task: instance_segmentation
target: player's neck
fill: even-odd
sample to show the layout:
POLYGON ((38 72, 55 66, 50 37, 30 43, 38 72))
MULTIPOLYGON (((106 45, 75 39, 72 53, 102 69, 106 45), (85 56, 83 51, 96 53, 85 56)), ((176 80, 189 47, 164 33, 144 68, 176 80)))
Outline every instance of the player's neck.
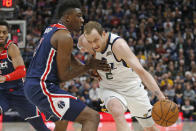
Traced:
POLYGON ((69 24, 63 21, 64 20, 59 20, 59 22, 57 23, 64 25, 71 33, 72 31, 72 30, 69 24))
POLYGON ((2 44, 4 43, 0 43, 0 51, 4 50, 5 44, 7 43, 2 44))
POLYGON ((2 47, 0 47, 0 53, 4 50, 4 46, 2 47))
POLYGON ((105 50, 109 37, 109 33, 107 32, 104 38, 104 45, 102 51, 105 50))

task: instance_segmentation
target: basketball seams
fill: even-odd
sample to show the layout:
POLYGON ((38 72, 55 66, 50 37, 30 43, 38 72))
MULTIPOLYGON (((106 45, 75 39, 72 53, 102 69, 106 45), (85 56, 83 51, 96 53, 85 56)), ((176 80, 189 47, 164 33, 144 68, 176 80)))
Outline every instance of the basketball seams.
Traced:
MULTIPOLYGON (((156 113, 158 112, 154 111, 158 109, 155 109, 156 105, 155 104, 152 109, 152 111, 153 109, 152 114, 155 114, 159 119, 160 121, 161 117, 156 113)), ((157 120, 156 119, 156 121, 157 121, 157 120)))
POLYGON ((163 115, 162 106, 161 102, 159 102, 161 111, 161 119, 163 115))
MULTIPOLYGON (((166 127, 168 122, 168 121, 170 118, 166 120, 166 127)), ((172 105, 173 105, 172 101, 171 104, 172 105)), ((167 116, 169 114, 168 112, 167 116)), ((172 115, 171 119, 173 117, 172 115)), ((169 110, 170 112, 170 109, 169 110)), ((175 112, 175 114, 176 114, 176 113, 175 112)))
MULTIPOLYGON (((174 123, 168 120, 170 120, 170 119, 179 114, 179 112, 176 112, 175 114, 168 118, 167 122, 170 123, 174 123)), ((177 119, 175 121, 179 118, 177 116, 177 119)))
MULTIPOLYGON (((164 118, 163 119, 162 123, 161 121, 161 126, 164 121, 165 123, 165 120, 167 116, 168 115, 171 108, 172 102, 170 100, 170 106, 164 118)), ((166 125, 167 127, 167 123, 166 121, 166 125)), ((163 105, 161 103, 159 104, 163 105)), ((162 105, 161 107, 162 110, 162 105)))
POLYGON ((179 111, 177 107, 176 109, 176 104, 173 102, 169 100, 161 100, 154 104, 154 106, 152 110, 152 117, 156 124, 160 125, 161 126, 166 127, 170 126, 176 122, 177 120, 179 111))
POLYGON ((168 111, 164 119, 165 123, 166 121, 166 127, 167 125, 167 120, 166 119, 169 113, 173 103, 172 102, 171 100, 170 103, 171 103, 168 111))

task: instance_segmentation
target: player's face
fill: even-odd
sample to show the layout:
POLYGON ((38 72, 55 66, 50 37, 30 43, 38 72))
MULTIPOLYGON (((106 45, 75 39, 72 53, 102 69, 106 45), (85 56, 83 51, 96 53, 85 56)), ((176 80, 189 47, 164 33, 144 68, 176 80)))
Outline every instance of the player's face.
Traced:
POLYGON ((0 25, 0 44, 4 44, 6 41, 8 37, 8 31, 7 26, 1 25, 0 25))
POLYGON ((96 29, 93 29, 90 34, 85 34, 85 37, 88 42, 91 46, 93 50, 97 52, 100 52, 104 49, 103 45, 104 47, 104 40, 102 36, 98 33, 96 29))
POLYGON ((78 32, 80 31, 82 26, 84 22, 84 19, 83 19, 81 10, 79 8, 75 8, 72 13, 71 16, 70 24, 72 24, 72 30, 78 32))

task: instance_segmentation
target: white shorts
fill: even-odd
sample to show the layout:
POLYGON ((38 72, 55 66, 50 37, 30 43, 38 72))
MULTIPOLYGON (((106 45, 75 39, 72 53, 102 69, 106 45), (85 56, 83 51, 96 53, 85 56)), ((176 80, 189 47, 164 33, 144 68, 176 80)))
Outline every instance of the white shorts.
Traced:
POLYGON ((151 127, 154 123, 151 116, 151 112, 152 106, 148 97, 147 92, 144 88, 142 84, 141 85, 135 88, 130 92, 128 91, 126 95, 109 89, 99 88, 99 96, 100 98, 104 103, 107 109, 107 103, 112 99, 115 97, 115 98, 119 99, 126 111, 126 109, 129 109, 130 112, 132 117, 136 117, 136 118, 140 123, 143 127, 151 127), (133 95, 134 90, 136 90, 137 89, 133 95), (146 118, 146 123, 145 121, 146 118), (144 124, 147 123, 149 124, 144 124))

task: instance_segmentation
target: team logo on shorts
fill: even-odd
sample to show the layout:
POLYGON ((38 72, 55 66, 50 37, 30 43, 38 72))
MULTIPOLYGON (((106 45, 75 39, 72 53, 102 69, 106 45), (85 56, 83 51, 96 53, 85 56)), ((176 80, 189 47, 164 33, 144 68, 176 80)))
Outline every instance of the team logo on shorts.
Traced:
POLYGON ((142 116, 145 118, 147 118, 148 114, 149 113, 147 113, 142 116))
POLYGON ((58 108, 63 109, 65 106, 65 102, 63 101, 59 101, 57 102, 58 108))

